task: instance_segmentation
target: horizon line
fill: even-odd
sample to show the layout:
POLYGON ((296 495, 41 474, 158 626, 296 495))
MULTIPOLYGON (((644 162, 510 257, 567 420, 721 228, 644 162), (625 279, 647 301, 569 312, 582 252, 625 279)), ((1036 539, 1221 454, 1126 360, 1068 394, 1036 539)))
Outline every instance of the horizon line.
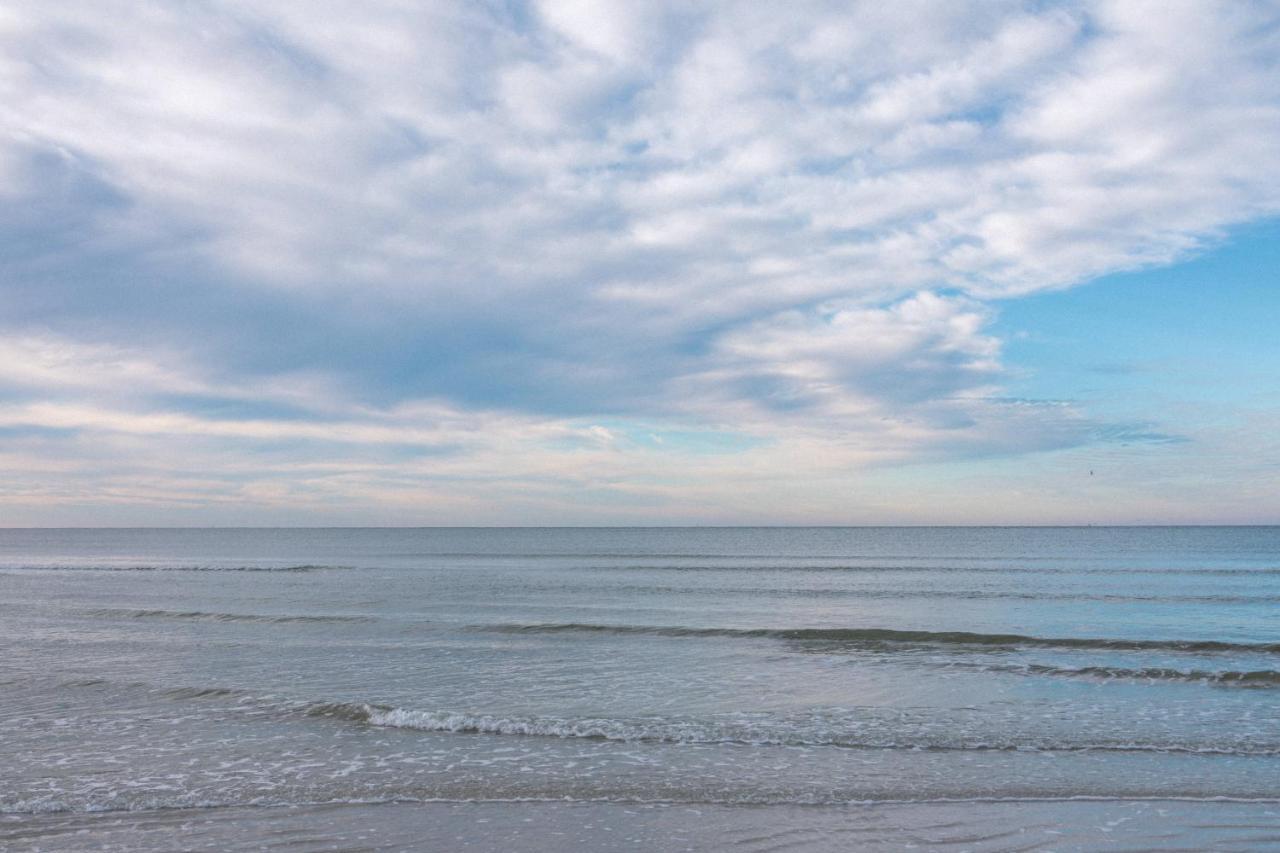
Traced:
POLYGON ((557 524, 457 525, 186 525, 18 526, 0 526, 0 531, 130 530, 505 530, 528 529, 588 530, 755 529, 1092 529, 1140 529, 1207 528, 1280 528, 1280 522, 1238 523, 1193 522, 1189 523, 1078 524, 926 524, 643 524, 623 525, 611 524, 589 525, 557 524))

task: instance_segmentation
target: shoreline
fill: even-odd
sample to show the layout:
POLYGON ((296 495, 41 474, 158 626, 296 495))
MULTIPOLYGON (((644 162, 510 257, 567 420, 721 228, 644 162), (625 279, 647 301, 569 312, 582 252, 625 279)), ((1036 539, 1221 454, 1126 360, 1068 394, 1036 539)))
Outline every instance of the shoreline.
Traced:
POLYGON ((568 850, 766 850, 782 844, 791 850, 897 850, 911 844, 928 849, 1004 850, 1011 849, 1095 849, 1106 844, 1153 845, 1166 850, 1253 849, 1280 844, 1280 802, 1168 799, 1129 800, 1072 798, 1059 800, 932 801, 830 805, 714 805, 531 801, 338 803, 289 806, 232 806, 128 812, 62 813, 0 816, 0 846, 9 851, 256 849, 323 850, 406 850, 527 851, 538 853, 568 850))

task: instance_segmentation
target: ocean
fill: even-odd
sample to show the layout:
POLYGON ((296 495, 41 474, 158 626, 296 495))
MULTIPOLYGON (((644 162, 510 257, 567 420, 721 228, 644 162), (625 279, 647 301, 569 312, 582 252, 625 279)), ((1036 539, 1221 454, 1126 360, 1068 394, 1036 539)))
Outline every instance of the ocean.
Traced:
POLYGON ((1280 849, 1280 527, 1007 528, 835 528, 187 529, 0 530, 0 848, 7 850, 853 850, 1280 849))

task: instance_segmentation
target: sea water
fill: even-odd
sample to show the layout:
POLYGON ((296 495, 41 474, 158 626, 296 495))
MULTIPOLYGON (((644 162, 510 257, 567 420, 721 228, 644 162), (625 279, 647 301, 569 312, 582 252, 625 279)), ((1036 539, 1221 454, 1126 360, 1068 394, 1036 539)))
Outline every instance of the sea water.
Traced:
POLYGON ((0 530, 0 847, 19 849, 534 849, 925 849, 1266 848, 1280 843, 1280 528, 860 528, 0 530))

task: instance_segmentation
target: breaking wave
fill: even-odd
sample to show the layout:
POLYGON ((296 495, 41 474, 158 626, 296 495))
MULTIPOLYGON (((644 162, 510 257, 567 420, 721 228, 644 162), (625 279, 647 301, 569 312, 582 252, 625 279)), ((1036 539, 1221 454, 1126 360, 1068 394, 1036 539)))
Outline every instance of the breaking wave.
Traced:
POLYGON ((1185 670, 1167 667, 1130 668, 1106 666, 1061 667, 1036 664, 1028 664, 1023 666, 995 667, 984 667, 990 671, 1022 672, 1026 674, 1107 680, 1142 680, 1205 683, 1216 685, 1266 688, 1280 687, 1280 670, 1233 671, 1185 670))
POLYGON ((841 731, 839 726, 803 726, 790 731, 788 721, 748 722, 657 718, 622 720, 603 718, 572 718, 496 715, 408 709, 374 703, 316 703, 305 707, 306 715, 382 727, 440 733, 517 736, 628 742, 655 742, 675 744, 805 747, 942 752, 1140 752, 1252 756, 1280 756, 1280 747, 1247 744, 1225 746, 1107 741, 1071 743, 1032 739, 1014 739, 1004 742, 963 738, 901 739, 886 733, 841 731))

